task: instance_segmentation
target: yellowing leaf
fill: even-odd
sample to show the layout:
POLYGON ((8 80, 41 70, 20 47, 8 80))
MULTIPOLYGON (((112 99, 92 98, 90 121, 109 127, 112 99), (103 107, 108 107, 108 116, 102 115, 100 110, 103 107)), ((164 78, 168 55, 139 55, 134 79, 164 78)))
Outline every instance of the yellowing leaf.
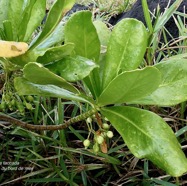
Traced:
POLYGON ((6 41, 1 40, 0 41, 0 57, 5 57, 9 58, 10 57, 14 57, 24 54, 28 49, 28 44, 23 42, 6 41))

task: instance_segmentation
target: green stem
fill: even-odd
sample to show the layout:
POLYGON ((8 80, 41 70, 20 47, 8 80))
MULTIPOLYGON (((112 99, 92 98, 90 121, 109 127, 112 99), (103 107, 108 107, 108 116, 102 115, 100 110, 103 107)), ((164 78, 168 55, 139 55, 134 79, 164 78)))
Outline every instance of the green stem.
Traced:
POLYGON ((96 113, 97 111, 94 107, 93 109, 80 115, 70 119, 62 124, 58 125, 39 125, 29 124, 27 123, 6 115, 2 113, 0 113, 0 119, 6 121, 7 121, 13 124, 27 129, 34 130, 40 130, 38 131, 49 130, 51 131, 56 130, 61 130, 69 127, 70 125, 80 121, 84 120, 89 117, 96 113))
POLYGON ((176 177, 176 185, 179 186, 180 184, 179 177, 176 177))

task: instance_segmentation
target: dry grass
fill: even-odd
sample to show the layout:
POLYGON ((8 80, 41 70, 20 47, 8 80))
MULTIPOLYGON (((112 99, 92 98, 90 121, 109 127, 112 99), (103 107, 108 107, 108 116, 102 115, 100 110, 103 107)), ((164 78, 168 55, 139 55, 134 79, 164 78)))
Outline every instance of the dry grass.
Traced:
POLYGON ((127 7, 135 2, 137 0, 115 0, 117 1, 109 0, 77 0, 76 2, 81 4, 85 4, 86 5, 92 3, 96 5, 97 5, 97 6, 101 11, 117 13, 126 10, 127 7))
MULTIPOLYGON (((132 6, 131 5, 137 0, 114 0, 116 1, 110 0, 76 0, 76 4, 77 3, 85 5, 93 4, 98 8, 100 12, 106 12, 112 15, 115 14, 117 14, 128 9, 130 9, 128 8, 132 6)), ((52 4, 53 4, 55 0, 47 0, 47 8, 50 8, 52 4)))

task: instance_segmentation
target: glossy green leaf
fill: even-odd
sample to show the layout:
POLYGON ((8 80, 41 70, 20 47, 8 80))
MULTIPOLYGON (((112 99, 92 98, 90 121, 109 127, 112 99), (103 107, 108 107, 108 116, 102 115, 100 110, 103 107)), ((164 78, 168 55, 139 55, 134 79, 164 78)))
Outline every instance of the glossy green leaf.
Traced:
POLYGON ((102 108, 101 111, 104 116, 107 117, 114 127, 120 134, 124 140, 131 152, 138 158, 144 158, 148 159, 172 176, 176 177, 180 176, 187 171, 187 160, 173 132, 164 120, 157 115, 149 111, 143 110, 137 108, 117 106, 115 107, 102 108))
POLYGON ((97 20, 93 22, 94 25, 96 29, 100 42, 102 46, 107 46, 110 36, 111 32, 105 23, 101 21, 97 20))
POLYGON ((69 43, 67 44, 55 47, 50 48, 45 52, 43 56, 39 56, 37 60, 37 62, 44 64, 48 64, 46 63, 57 61, 71 54, 74 48, 74 44, 73 43, 69 43))
POLYGON ((70 56, 54 63, 50 64, 46 66, 48 69, 62 77, 68 81, 73 82, 80 80, 81 80, 90 74, 90 72, 95 68, 99 66, 94 63, 94 62, 86 58, 80 56, 76 56, 72 57, 70 56))
POLYGON ((38 1, 29 1, 29 3, 25 9, 24 10, 24 11, 20 25, 19 29, 19 33, 18 34, 19 40, 26 42, 29 40, 32 35, 32 34, 36 28, 40 25, 45 15, 46 11, 46 0, 42 0, 38 1))
MULTIPOLYGON (((10 20, 12 24, 13 38, 14 41, 17 41, 18 39, 18 32, 20 25, 23 15, 24 8, 25 4, 24 0, 18 0, 14 1, 10 0, 9 2, 8 13, 8 20, 10 20)), ((37 1, 35 0, 34 0, 32 1, 37 1)))
POLYGON ((56 0, 51 9, 48 15, 46 22, 42 31, 40 35, 34 43, 33 42, 31 48, 34 48, 49 36, 50 36, 57 26, 61 20, 63 16, 68 10, 72 8, 72 7, 75 2, 75 0, 56 0))
MULTIPOLYGON (((64 22, 60 22, 57 26, 52 33, 39 43, 38 44, 36 47, 36 48, 33 49, 34 51, 45 50, 49 48, 49 47, 53 47, 54 45, 61 44, 64 40, 64 22)), ((31 46, 32 44, 36 41, 34 41, 32 43, 31 41, 31 46)), ((36 39, 37 41, 37 38, 36 39)))
MULTIPOLYGON (((65 26, 64 35, 65 33, 65 43, 70 42, 75 44, 75 51, 77 55, 85 57, 94 61, 98 64, 100 53, 100 43, 96 29, 92 21, 92 13, 88 11, 82 11, 76 13, 70 18, 65 26)), ((90 90, 93 96, 96 97, 100 94, 100 84, 99 71, 98 69, 94 69, 90 75, 84 79, 84 81, 87 86, 90 90)))
POLYGON ((9 1, 12 1, 10 0, 0 0, 0 27, 2 30, 3 26, 3 21, 8 20, 8 15, 9 1))
POLYGON ((91 20, 91 16, 92 16, 91 12, 87 11, 83 11, 75 13, 71 18, 70 18, 65 26, 64 35, 65 33, 65 43, 69 42, 75 44, 75 50, 76 54, 93 60, 97 62, 99 58, 100 52, 100 44, 98 36, 95 28, 91 20))
POLYGON ((130 71, 124 72, 119 75, 111 81, 111 82, 104 90, 98 99, 98 104, 100 105, 104 105, 120 103, 128 102, 134 100, 138 99, 141 97, 145 97, 145 95, 148 95, 154 91, 159 86, 161 78, 160 72, 155 68, 153 67, 146 67, 146 68, 139 70, 130 71))
POLYGON ((81 97, 81 95, 73 93, 65 89, 58 87, 54 85, 48 84, 43 85, 32 83, 23 78, 19 77, 14 79, 14 85, 19 95, 36 95, 50 97, 56 97, 71 100, 73 100, 81 102, 84 102, 91 103, 83 97, 81 97))
POLYGON ((146 50, 148 38, 148 33, 143 23, 137 20, 133 19, 129 18, 131 19, 125 19, 119 22, 114 28, 111 35, 109 43, 107 48, 106 61, 103 76, 103 88, 107 88, 106 87, 111 81, 113 79, 117 76, 119 72, 133 70, 137 68, 139 66, 143 59, 146 50))
POLYGON ((38 63, 31 62, 26 65, 25 66, 23 70, 24 76, 26 79, 33 83, 44 85, 50 84, 58 86, 73 92, 76 93, 78 93, 78 91, 74 86, 69 83, 64 79, 59 76, 58 76, 46 68, 42 66, 42 65, 38 63))
POLYGON ((187 100, 187 60, 182 58, 180 59, 174 58, 169 60, 165 60, 167 61, 159 63, 153 67, 157 68, 160 71, 162 76, 162 80, 160 86, 152 93, 150 95, 135 101, 131 102, 132 103, 140 104, 164 106, 175 105, 184 101, 187 100))

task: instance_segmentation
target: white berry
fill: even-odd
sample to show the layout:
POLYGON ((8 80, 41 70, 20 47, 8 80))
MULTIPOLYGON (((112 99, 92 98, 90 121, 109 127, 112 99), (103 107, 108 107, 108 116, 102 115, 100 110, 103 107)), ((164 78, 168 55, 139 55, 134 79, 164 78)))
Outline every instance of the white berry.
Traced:
POLYGON ((114 136, 112 131, 108 131, 107 134, 108 138, 112 138, 114 136))

